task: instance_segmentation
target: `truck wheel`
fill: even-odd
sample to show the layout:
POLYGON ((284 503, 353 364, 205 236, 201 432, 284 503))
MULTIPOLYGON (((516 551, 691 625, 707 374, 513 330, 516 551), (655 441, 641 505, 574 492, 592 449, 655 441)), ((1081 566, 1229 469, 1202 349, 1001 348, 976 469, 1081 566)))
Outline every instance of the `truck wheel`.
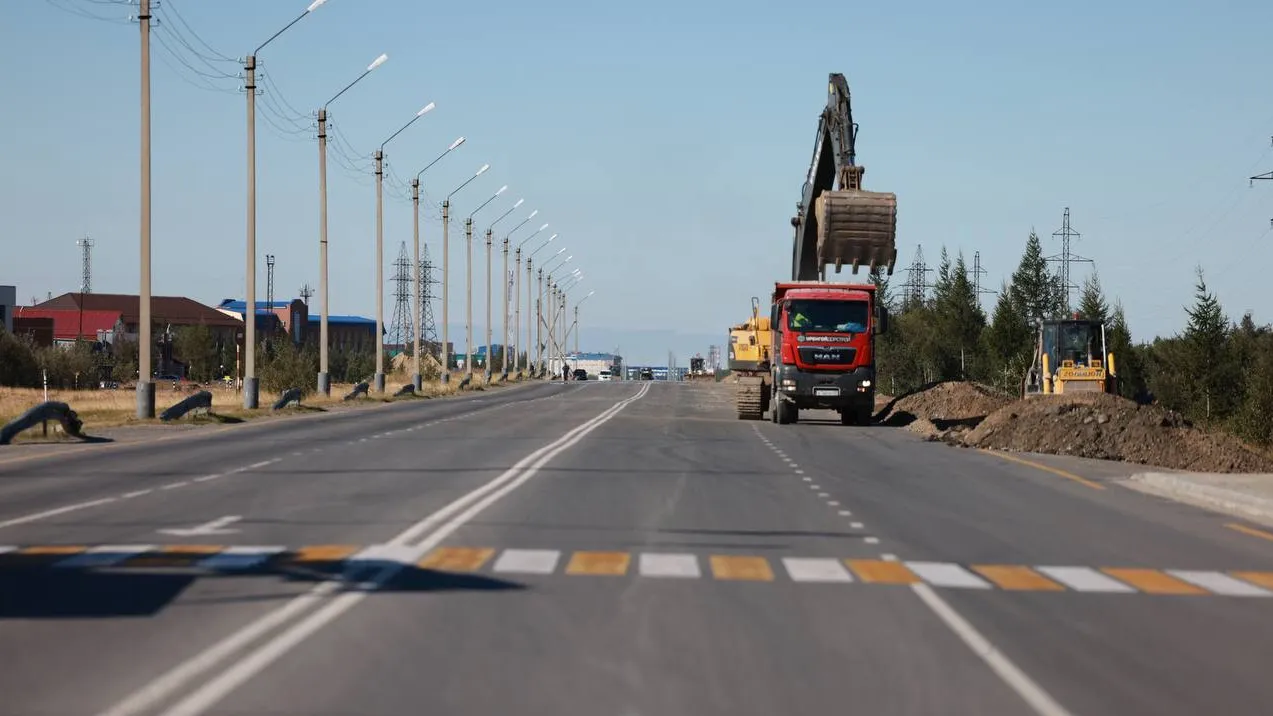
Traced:
POLYGON ((840 423, 842 425, 852 425, 856 424, 856 414, 849 409, 842 409, 839 411, 840 423))
POLYGON ((797 409, 791 401, 780 399, 775 399, 774 412, 776 416, 776 421, 780 424, 789 424, 798 422, 798 413, 797 409))
POLYGON ((856 410, 856 423, 860 426, 868 426, 872 425, 873 411, 872 407, 864 407, 856 410))

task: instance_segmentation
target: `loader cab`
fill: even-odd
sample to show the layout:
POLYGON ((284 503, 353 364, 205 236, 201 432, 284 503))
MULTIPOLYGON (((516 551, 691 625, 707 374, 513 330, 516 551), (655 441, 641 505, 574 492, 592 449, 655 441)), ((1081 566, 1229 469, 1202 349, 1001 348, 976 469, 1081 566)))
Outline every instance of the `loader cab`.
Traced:
POLYGON ((1039 323, 1033 360, 1024 382, 1023 393, 1027 396, 1041 394, 1057 394, 1069 392, 1116 392, 1113 356, 1108 353, 1103 322, 1082 318, 1077 312, 1072 318, 1043 320, 1039 323))

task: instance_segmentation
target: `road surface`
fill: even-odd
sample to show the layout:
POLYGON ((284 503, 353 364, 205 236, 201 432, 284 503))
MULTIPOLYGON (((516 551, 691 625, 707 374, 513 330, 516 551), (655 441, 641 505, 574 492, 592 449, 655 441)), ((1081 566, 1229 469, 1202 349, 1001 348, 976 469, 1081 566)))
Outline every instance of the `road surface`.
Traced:
POLYGON ((728 392, 715 385, 617 382, 544 385, 164 441, 14 462, 0 458, 0 714, 524 714, 644 716, 723 714, 1265 714, 1273 707, 1273 535, 1231 519, 1121 488, 1115 471, 1005 457, 929 443, 903 430, 810 422, 788 425, 735 420, 728 392))

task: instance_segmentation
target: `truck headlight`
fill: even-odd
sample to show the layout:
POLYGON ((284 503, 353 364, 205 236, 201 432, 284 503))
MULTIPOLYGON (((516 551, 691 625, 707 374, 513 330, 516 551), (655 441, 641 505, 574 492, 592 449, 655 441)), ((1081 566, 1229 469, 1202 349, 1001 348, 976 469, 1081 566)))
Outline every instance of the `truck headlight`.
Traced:
POLYGON ((860 381, 860 386, 866 388, 864 387, 869 387, 872 385, 872 381, 868 379, 860 381))

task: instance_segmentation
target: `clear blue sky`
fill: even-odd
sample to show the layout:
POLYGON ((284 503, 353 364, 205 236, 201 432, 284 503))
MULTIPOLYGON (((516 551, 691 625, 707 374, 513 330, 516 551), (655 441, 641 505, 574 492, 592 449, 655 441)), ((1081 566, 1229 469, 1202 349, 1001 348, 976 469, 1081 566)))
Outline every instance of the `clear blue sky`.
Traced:
MULTIPOLYGON (((749 311, 749 299, 790 274, 791 216, 807 169, 828 72, 844 72, 852 86, 866 186, 899 195, 899 264, 908 263, 919 243, 934 265, 941 246, 981 255, 992 288, 1012 270, 1032 226, 1053 254, 1063 208, 1070 206, 1080 254, 1093 258, 1109 293, 1123 300, 1138 339, 1178 331, 1199 262, 1232 318, 1252 309, 1260 321, 1273 320, 1273 295, 1264 276, 1273 254, 1273 181, 1248 187, 1247 176, 1273 169, 1273 104, 1267 44, 1273 4, 1254 1, 1203 3, 940 3, 932 0, 854 5, 801 2, 473 3, 396 0, 330 0, 262 52, 267 96, 258 100, 258 297, 264 298, 264 254, 277 255, 277 295, 291 298, 305 281, 317 286, 317 151, 308 116, 287 125, 274 108, 308 114, 384 51, 391 59, 331 108, 338 134, 364 158, 429 100, 438 106, 385 150, 393 172, 405 181, 461 133, 469 142, 424 176, 427 196, 436 201, 487 161, 492 169, 455 199, 464 214, 504 183, 511 189, 478 218, 493 219, 519 197, 557 232, 596 293, 583 307, 585 350, 621 343, 632 361, 666 361, 667 350, 702 351, 749 311), (686 336, 643 338, 642 330, 670 328, 686 336)), ((100 0, 6 2, 0 27, 5 101, 0 106, 1 283, 16 283, 23 299, 78 287, 77 239, 87 232, 95 238, 94 289, 103 292, 137 292, 138 30, 126 20, 136 8, 100 0)), ((163 0, 153 50, 154 291, 214 302, 244 293, 244 102, 238 79, 196 76, 166 52, 160 38, 203 74, 239 73, 234 62, 198 61, 179 37, 207 56, 241 57, 304 9, 307 0, 163 0)), ((372 176, 343 170, 333 155, 329 171, 333 312, 374 316, 374 193, 372 176)), ((387 184, 385 219, 386 263, 410 235, 410 204, 387 184)), ((452 324, 463 319, 461 221, 452 224, 452 324)), ((431 217, 422 222, 428 246, 438 259, 440 223, 431 217)))

